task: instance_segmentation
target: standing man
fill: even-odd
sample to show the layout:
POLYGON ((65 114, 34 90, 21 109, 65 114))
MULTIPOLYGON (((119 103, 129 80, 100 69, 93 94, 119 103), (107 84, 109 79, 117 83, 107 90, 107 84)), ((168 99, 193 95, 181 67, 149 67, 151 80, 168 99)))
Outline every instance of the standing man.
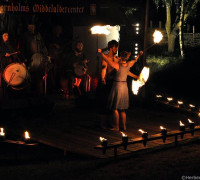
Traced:
POLYGON ((27 65, 30 72, 31 78, 31 90, 34 95, 41 95, 44 93, 44 89, 43 78, 47 78, 46 73, 46 69, 48 61, 47 57, 48 53, 46 46, 42 37, 40 33, 36 31, 36 27, 34 23, 29 23, 27 26, 27 30, 28 30, 21 39, 20 46, 21 49, 24 55, 26 65, 27 65))
MULTIPOLYGON (((101 121, 101 126, 103 129, 110 128, 114 127, 114 123, 109 121, 111 114, 112 116, 111 112, 106 109, 107 99, 108 101, 108 96, 112 87, 113 82, 116 72, 116 70, 109 64, 103 59, 102 60, 102 68, 101 72, 100 83, 98 84, 97 93, 97 97, 98 103, 100 106, 102 116, 101 121)), ((111 61, 118 63, 119 61, 118 55, 117 57, 116 55, 118 51, 119 45, 119 44, 116 40, 112 40, 108 42, 108 46, 107 48, 109 52, 109 53, 105 55, 107 57, 111 59, 113 60, 111 61)))
POLYGON ((87 73, 87 63, 89 62, 86 57, 83 50, 84 48, 83 42, 79 41, 77 41, 75 45, 75 49, 69 55, 66 61, 63 66, 63 76, 61 79, 61 83, 62 89, 67 92, 65 93, 70 95, 69 96, 73 94, 74 88, 76 89, 78 94, 81 95, 82 93, 79 87, 82 80, 85 76, 89 76, 87 73), (63 85, 67 86, 63 88, 63 85))

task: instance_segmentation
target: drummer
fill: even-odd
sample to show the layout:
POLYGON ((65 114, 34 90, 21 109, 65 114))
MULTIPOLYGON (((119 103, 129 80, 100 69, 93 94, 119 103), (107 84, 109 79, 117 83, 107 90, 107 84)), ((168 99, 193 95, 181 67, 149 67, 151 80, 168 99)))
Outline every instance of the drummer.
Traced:
POLYGON ((5 96, 6 92, 6 85, 4 80, 3 79, 3 74, 4 70, 10 63, 15 62, 16 62, 18 58, 17 53, 19 53, 15 50, 14 49, 9 40, 9 36, 7 31, 5 31, 4 33, 3 31, 2 38, 0 44, 0 86, 1 96, 5 96))
POLYGON ((0 56, 1 68, 4 69, 5 69, 5 67, 9 64, 13 62, 16 62, 18 58, 16 54, 18 54, 18 51, 14 50, 14 49, 9 40, 9 37, 8 32, 4 32, 2 35, 2 39, 0 45, 1 49, 0 47, 0 56))

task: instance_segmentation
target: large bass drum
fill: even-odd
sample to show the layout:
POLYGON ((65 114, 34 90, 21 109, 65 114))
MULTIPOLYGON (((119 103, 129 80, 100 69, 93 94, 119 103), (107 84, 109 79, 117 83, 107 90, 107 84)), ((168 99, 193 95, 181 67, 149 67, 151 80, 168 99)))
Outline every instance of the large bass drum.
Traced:
POLYGON ((8 85, 9 87, 10 85, 12 89, 19 90, 23 89, 29 85, 30 80, 28 72, 25 66, 19 63, 11 63, 13 64, 9 64, 5 69, 3 75, 4 79, 8 85))

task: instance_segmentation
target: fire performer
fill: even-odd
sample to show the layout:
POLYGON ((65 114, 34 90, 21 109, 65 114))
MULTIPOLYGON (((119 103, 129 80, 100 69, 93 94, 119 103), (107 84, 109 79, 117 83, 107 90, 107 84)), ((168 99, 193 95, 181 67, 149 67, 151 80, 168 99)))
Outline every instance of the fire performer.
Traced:
MULTIPOLYGON (((114 125, 112 124, 114 123, 110 122, 110 118, 111 112, 106 108, 106 104, 108 99, 108 96, 112 87, 113 80, 116 72, 114 68, 108 63, 103 58, 102 61, 102 66, 100 80, 98 83, 97 92, 96 90, 97 95, 97 99, 100 111, 101 116, 101 127, 104 129, 110 128, 114 125)), ((118 52, 119 44, 116 40, 112 40, 108 42, 108 44, 107 48, 104 49, 109 51, 109 53, 105 55, 107 56, 107 57, 112 59, 112 61, 117 62, 118 64, 119 60, 118 56, 116 56, 117 52, 118 52)))
POLYGON ((120 55, 119 62, 113 62, 113 59, 107 56, 103 53, 101 49, 98 49, 98 52, 101 53, 101 54, 103 58, 110 66, 116 70, 116 74, 114 78, 114 82, 113 83, 112 88, 109 94, 108 101, 107 105, 109 109, 113 111, 113 118, 115 122, 115 124, 113 130, 119 130, 119 119, 121 116, 122 126, 122 130, 126 130, 126 114, 125 110, 128 109, 129 105, 129 99, 127 81, 127 77, 129 73, 130 68, 136 63, 138 59, 143 53, 142 50, 140 53, 136 58, 135 60, 130 60, 132 61, 127 62, 131 54, 131 53, 124 51, 120 53, 120 55))

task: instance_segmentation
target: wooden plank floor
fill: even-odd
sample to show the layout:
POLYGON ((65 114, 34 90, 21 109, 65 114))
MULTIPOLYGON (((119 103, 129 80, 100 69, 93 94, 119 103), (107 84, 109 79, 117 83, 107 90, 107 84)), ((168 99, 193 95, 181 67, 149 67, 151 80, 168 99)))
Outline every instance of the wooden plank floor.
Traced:
MULTIPOLYGON (((100 144, 99 139, 100 136, 105 137, 110 143, 118 141, 121 141, 121 133, 118 131, 105 130, 100 128, 101 115, 93 109, 85 109, 74 107, 70 107, 62 105, 62 109, 60 109, 61 104, 57 103, 54 108, 53 111, 41 117, 17 117, 11 122, 7 124, 8 127, 11 123, 15 125, 14 131, 19 134, 24 129, 28 129, 31 135, 31 138, 36 141, 62 150, 66 152, 71 152, 84 155, 87 155, 99 158, 106 158, 115 156, 112 149, 106 151, 106 154, 103 154, 102 151, 94 149, 96 145, 100 144)), ((129 138, 135 138, 142 135, 137 130, 141 128, 146 131, 151 135, 159 133, 159 126, 162 125, 168 129, 169 131, 178 129, 179 120, 182 120, 186 122, 187 118, 193 119, 198 126, 199 120, 197 117, 189 117, 188 115, 177 112, 153 108, 154 109, 149 109, 141 107, 135 107, 129 109, 127 113, 127 131, 125 132, 129 138)), ((125 155, 133 153, 137 151, 146 150, 163 146, 164 144, 161 140, 148 142, 145 148, 142 143, 128 146, 127 150, 124 150, 123 147, 118 148, 117 155, 125 155)), ((198 139, 200 134, 200 133, 195 132, 195 136, 185 135, 183 141, 190 139, 198 139)), ((174 138, 167 138, 165 145, 174 143, 174 138)))

